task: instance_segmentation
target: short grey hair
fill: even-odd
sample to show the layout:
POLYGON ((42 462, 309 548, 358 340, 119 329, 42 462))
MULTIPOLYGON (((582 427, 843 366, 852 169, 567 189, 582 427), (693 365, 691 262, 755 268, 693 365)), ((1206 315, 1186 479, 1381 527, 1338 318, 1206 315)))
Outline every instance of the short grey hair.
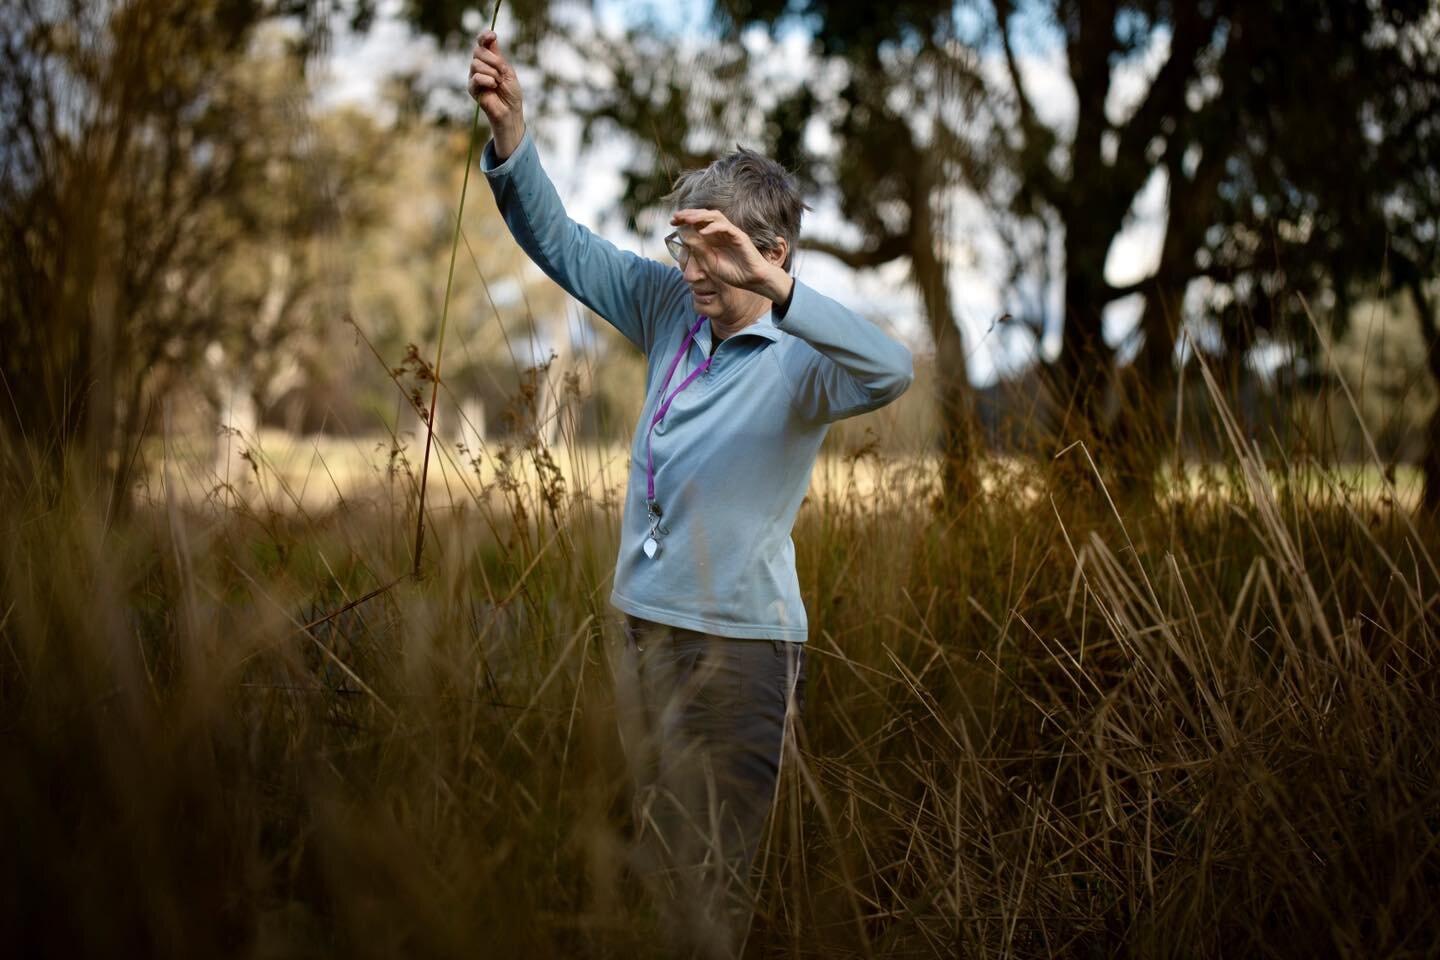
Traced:
POLYGON ((672 191, 663 198, 677 209, 701 208, 718 210, 749 236, 759 250, 763 252, 777 249, 780 237, 786 240, 787 254, 782 266, 789 271, 797 245, 803 211, 810 208, 802 201, 796 178, 776 161, 737 144, 736 150, 721 157, 703 168, 682 173, 675 182, 672 191))

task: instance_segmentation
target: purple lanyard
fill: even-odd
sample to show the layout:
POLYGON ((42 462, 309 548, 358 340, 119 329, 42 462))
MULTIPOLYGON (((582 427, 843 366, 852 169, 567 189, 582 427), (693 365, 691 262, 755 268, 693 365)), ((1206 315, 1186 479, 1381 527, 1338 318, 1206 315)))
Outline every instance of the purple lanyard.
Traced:
POLYGON ((652 506, 656 504, 655 495, 653 460, 651 453, 651 433, 658 422, 664 417, 676 395, 677 395, 710 367, 712 357, 707 357, 705 361, 687 376, 673 392, 665 397, 665 391, 681 359, 685 354, 699 329, 706 319, 705 315, 699 315, 680 348, 672 360, 660 388, 659 393, 664 399, 653 416, 646 433, 647 455, 647 503, 652 506))

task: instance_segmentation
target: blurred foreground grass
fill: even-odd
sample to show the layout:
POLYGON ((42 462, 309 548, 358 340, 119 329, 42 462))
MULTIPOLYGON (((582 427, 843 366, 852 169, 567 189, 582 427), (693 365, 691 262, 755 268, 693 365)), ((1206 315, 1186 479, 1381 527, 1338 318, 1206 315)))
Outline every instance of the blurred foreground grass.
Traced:
MULTIPOLYGON (((1033 464, 991 460, 986 496, 957 518, 932 515, 923 461, 843 451, 822 465, 794 533, 810 624, 810 702, 762 855, 764 883, 750 956, 1425 956, 1440 942, 1440 691, 1435 533, 1377 497, 1351 497, 1334 472, 1269 469, 1237 449, 1233 462, 1191 476, 1192 491, 1130 516, 1048 483, 1033 464)), ((146 504, 119 521, 78 483, 46 503, 6 485, 0 619, 0 812, 8 828, 0 911, 13 956, 657 956, 654 920, 628 873, 627 787, 613 720, 608 656, 618 636, 607 599, 620 507, 604 490, 625 480, 624 450, 516 448, 506 475, 435 471, 428 574, 311 631, 299 627, 410 568, 411 471, 357 442, 355 456, 260 441, 254 455, 255 495, 218 495, 174 448, 153 469, 146 504), (329 484, 345 496, 305 499, 329 484)))

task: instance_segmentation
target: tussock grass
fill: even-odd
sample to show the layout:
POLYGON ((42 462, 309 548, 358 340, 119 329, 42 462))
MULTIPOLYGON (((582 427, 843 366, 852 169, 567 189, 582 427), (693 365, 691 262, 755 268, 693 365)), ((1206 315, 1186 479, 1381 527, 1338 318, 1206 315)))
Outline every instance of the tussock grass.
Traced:
MULTIPOLYGON (((916 463, 862 447, 834 463, 803 509, 794 537, 811 624, 809 707, 783 774, 779 806, 762 852, 764 886, 749 948, 752 956, 1418 956, 1434 952, 1440 887, 1435 531, 1381 505, 1357 501, 1311 464, 1266 464, 1212 391, 1234 454, 1220 479, 1133 516, 1048 486, 1043 466, 997 460, 985 496, 956 518, 933 516, 916 463)), ((613 720, 608 654, 619 635, 606 602, 619 512, 604 483, 574 482, 604 458, 573 459, 569 434, 561 450, 531 440, 467 455, 437 443, 425 575, 310 629, 301 628, 410 568, 415 470, 401 458, 387 486, 319 513, 272 478, 274 499, 184 498, 173 475, 150 504, 117 521, 77 482, 56 502, 29 493, 17 453, 5 467, 0 626, 0 809, 8 826, 1 914, 15 956, 657 956, 656 922, 626 867, 628 790, 613 720)))

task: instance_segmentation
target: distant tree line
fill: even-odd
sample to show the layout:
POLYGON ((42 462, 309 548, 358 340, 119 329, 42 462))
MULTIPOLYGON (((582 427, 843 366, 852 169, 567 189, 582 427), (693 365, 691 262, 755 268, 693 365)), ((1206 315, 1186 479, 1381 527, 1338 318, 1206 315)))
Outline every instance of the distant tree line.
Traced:
MULTIPOLYGON (((141 440, 164 427, 166 397, 199 400, 205 410, 182 409, 176 419, 253 437, 264 417, 283 403, 293 420, 415 432, 401 393, 385 374, 411 343, 428 344, 440 312, 437 284, 448 251, 465 150, 464 131, 427 128, 428 117, 401 115, 391 127, 351 110, 315 116, 311 70, 333 31, 332 4, 293 0, 21 0, 0 9, 0 222, 0 442, 16 482, 57 489, 67 474, 100 483, 110 505, 123 509, 141 464, 141 440), (344 357, 358 353, 364 376, 345 371, 344 357), (357 337, 363 329, 380 357, 357 337)), ((457 327, 467 338, 447 369, 455 389, 496 377, 497 356, 526 350, 537 316, 564 324, 563 309, 522 282, 512 285, 517 304, 497 308, 482 285, 471 282, 457 301, 457 327)), ((476 242, 465 268, 510 277, 520 257, 510 246, 476 242)), ((244 451, 244 442, 220 444, 232 455, 244 451)), ((541 415, 553 415, 553 398, 543 397, 541 415)))
POLYGON ((0 70, 5 76, 0 110, 0 368, 4 393, 0 423, 6 445, 40 467, 27 476, 43 485, 76 471, 110 484, 116 505, 140 436, 157 415, 155 401, 217 352, 239 355, 262 378, 295 364, 306 304, 323 294, 324 271, 314 268, 309 240, 328 228, 334 214, 331 166, 313 155, 305 124, 305 91, 293 59, 280 54, 264 62, 249 56, 260 25, 303 10, 299 4, 176 0, 18 0, 0 13, 0 70))
MULTIPOLYGON (((983 440, 952 291, 956 199, 978 200, 1005 247, 1009 278, 1004 325, 1034 338, 1037 377, 1048 399, 1033 448, 1046 455, 1082 439, 1117 492, 1147 499, 1175 436, 1171 410, 1186 353, 1200 352, 1233 385, 1258 347, 1284 345, 1294 383, 1325 367, 1320 336, 1339 338, 1358 298, 1397 293, 1412 301, 1431 377, 1440 383, 1440 230, 1440 20, 1426 1, 907 0, 872 6, 814 0, 715 0, 699 41, 637 18, 619 38, 557 30, 558 3, 526 0, 505 5, 511 49, 535 62, 540 41, 571 44, 588 66, 585 82, 547 70, 544 95, 580 113, 588 138, 622 132, 641 148, 625 177, 624 212, 634 226, 655 214, 673 175, 743 140, 768 150, 836 205, 855 240, 809 235, 806 246, 861 270, 907 263, 933 345, 944 504, 958 510, 976 495, 983 440), (1166 215, 1156 270, 1135 282, 1115 283, 1105 268, 1143 190, 1163 183, 1166 215), (809 70, 776 71, 741 40, 757 30, 773 38, 797 29, 807 38, 809 70), (1034 63, 1056 63, 1074 91, 1075 111, 1063 124, 1036 97, 1034 63), (1106 308, 1130 296, 1143 302, 1130 342, 1105 339, 1106 308), (1061 345, 1051 360, 1038 349, 1046 335, 1061 345)), ((0 429, 56 472, 80 460, 119 483, 157 397, 218 352, 250 363, 273 396, 307 364, 305 344, 325 343, 314 327, 346 311, 351 281, 345 263, 321 256, 311 240, 366 212, 339 207, 352 185, 379 178, 380 146, 353 136, 334 150, 315 138, 299 98, 305 65, 327 46, 337 8, 311 0, 21 0, 0 12, 0 144, 0 429), (253 42, 265 23, 290 23, 288 60, 256 68, 253 42)), ((467 2, 409 0, 402 16, 454 48, 468 44, 467 2)), ((1440 510, 1440 411, 1430 418, 1423 460, 1426 508, 1440 510)), ((375 308, 424 313, 424 298, 371 285, 375 308)), ((1088 465, 1073 457, 1052 463, 1056 483, 1088 482, 1088 465)), ((364 0, 344 8, 350 28, 372 26, 377 6, 364 0)))

